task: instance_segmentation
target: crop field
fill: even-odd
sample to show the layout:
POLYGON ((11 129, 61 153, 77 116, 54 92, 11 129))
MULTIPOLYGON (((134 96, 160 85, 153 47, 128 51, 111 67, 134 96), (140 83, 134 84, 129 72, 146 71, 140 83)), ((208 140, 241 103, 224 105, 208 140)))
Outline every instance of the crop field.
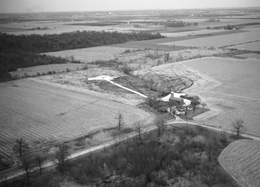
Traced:
POLYGON ((1 135, 0 138, 0 155, 8 156, 11 152, 14 141, 18 138, 23 138, 29 141, 30 145, 35 148, 39 148, 42 146, 51 142, 70 140, 90 133, 94 131, 106 128, 117 127, 117 117, 119 112, 122 113, 124 122, 126 127, 130 127, 134 122, 145 119, 151 115, 137 108, 114 101, 108 100, 104 97, 100 97, 90 93, 89 94, 76 92, 49 84, 42 83, 31 79, 24 79, 0 84, 0 111, 1 109, 0 122, 1 135))
POLYGON ((25 68, 19 68, 19 70, 11 72, 10 71, 11 76, 16 78, 28 76, 33 76, 47 74, 54 71, 56 73, 74 70, 81 69, 83 68, 83 64, 68 63, 66 64, 53 64, 36 66, 25 68))
POLYGON ((228 48, 232 49, 244 50, 255 51, 260 51, 260 39, 259 41, 250 43, 243 44, 239 45, 236 45, 228 48))
POLYGON ((251 140, 240 140, 232 143, 222 151, 222 152, 218 159, 221 166, 227 170, 236 180, 241 186, 246 187, 256 187, 260 186, 260 171, 259 173, 260 167, 260 146, 259 142, 251 140))
POLYGON ((241 24, 254 23, 259 23, 259 19, 238 19, 240 16, 239 17, 234 19, 230 18, 226 17, 228 18, 223 19, 215 18, 221 20, 218 22, 199 22, 199 26, 204 27, 208 26, 212 27, 219 26, 224 26, 229 24, 230 25, 237 25, 241 24))
MULTIPOLYGON (((203 30, 187 31, 183 32, 163 33, 162 31, 161 35, 168 37, 178 37, 182 36, 195 35, 205 35, 215 33, 221 33, 224 31, 222 30, 215 30, 205 29, 201 29, 203 30)), ((233 31, 228 31, 231 32, 233 31)))
POLYGON ((115 59, 115 56, 124 52, 127 48, 116 47, 108 46, 104 46, 100 47, 94 47, 78 49, 70 50, 65 50, 61 51, 44 53, 44 54, 52 56, 61 57, 65 58, 70 56, 74 56, 75 59, 85 63, 87 63, 99 60, 108 60, 115 59))
POLYGON ((260 110, 260 74, 259 76, 260 62, 256 59, 249 59, 245 60, 224 58, 206 57, 208 58, 195 59, 181 62, 181 64, 187 66, 193 73, 199 72, 201 77, 205 79, 211 78, 214 86, 201 85, 197 88, 195 83, 190 89, 184 90, 187 92, 192 92, 196 93, 206 100, 206 102, 212 110, 218 110, 220 114, 201 121, 208 124, 226 129, 232 129, 231 125, 233 121, 240 118, 244 120, 244 124, 246 128, 246 133, 254 135, 260 136, 260 130, 259 125, 260 117, 258 113, 260 110))
POLYGON ((4 32, 9 34, 18 35, 23 35, 38 34, 42 35, 47 34, 58 34, 66 32, 85 31, 98 31, 115 32, 113 31, 122 32, 127 32, 144 30, 148 30, 148 28, 134 28, 133 25, 119 26, 114 26, 110 25, 106 26, 90 25, 69 25, 74 22, 57 22, 51 21, 43 22, 37 21, 33 21, 31 22, 13 23, 5 24, 1 24, 0 27, 0 32, 4 32), (34 29, 36 28, 40 28, 46 27, 46 29, 34 29))
POLYGON ((245 43, 252 42, 260 40, 260 36, 259 31, 258 29, 247 32, 244 32, 231 34, 225 35, 212 36, 200 38, 193 39, 180 41, 171 42, 159 43, 162 45, 167 45, 171 46, 174 45, 179 46, 194 47, 192 46, 201 47, 226 47, 245 43))

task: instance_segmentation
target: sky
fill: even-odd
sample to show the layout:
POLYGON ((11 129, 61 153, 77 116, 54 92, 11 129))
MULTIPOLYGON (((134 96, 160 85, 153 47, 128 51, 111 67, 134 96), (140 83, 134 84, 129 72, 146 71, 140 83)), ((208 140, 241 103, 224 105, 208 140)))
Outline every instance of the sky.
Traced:
POLYGON ((181 9, 204 8, 210 8, 233 7, 249 7, 260 6, 260 0, 0 0, 0 13, 20 13, 43 12, 49 12, 72 11, 96 11, 119 10, 127 10, 166 9, 181 9))

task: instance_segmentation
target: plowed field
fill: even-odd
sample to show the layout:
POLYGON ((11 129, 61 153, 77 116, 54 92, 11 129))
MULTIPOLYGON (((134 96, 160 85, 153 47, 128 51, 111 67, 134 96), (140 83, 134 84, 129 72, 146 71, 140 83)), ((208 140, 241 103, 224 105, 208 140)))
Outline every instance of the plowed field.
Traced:
POLYGON ((23 138, 29 141, 32 146, 40 146, 43 144, 54 141, 63 141, 73 139, 80 136, 86 135, 94 131, 104 128, 113 127, 117 126, 117 117, 119 112, 121 112, 126 126, 131 126, 132 123, 149 117, 149 114, 137 108, 114 101, 109 100, 106 98, 72 91, 51 85, 42 83, 27 79, 15 81, 0 84, 0 108, 1 112, 0 119, 0 127, 1 131, 0 142, 0 155, 8 156, 11 152, 13 143, 16 138, 23 138))
POLYGON ((254 141, 250 140, 240 140, 235 142, 234 142, 227 147, 223 151, 219 157, 219 161, 222 167, 224 167, 236 180, 241 186, 246 187, 259 187, 260 185, 260 146, 259 142, 254 141))

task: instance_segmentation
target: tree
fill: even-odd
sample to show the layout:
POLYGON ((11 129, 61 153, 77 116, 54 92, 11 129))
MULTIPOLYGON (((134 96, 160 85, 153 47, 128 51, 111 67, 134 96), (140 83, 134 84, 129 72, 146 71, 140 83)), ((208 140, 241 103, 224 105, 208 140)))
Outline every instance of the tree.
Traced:
POLYGON ((162 134, 163 134, 166 129, 167 125, 166 127, 165 121, 161 120, 159 120, 156 124, 156 125, 158 129, 157 134, 159 138, 162 134))
POLYGON ((140 123, 136 123, 134 124, 135 128, 135 131, 139 133, 138 134, 139 140, 142 140, 142 131, 141 124, 140 123))
POLYGON ((30 184, 30 180, 28 179, 30 179, 30 175, 29 175, 31 171, 34 166, 34 165, 30 157, 28 156, 22 156, 20 159, 21 166, 24 170, 26 173, 26 184, 28 185, 30 184))
POLYGON ((18 154, 19 154, 19 157, 22 157, 23 154, 28 151, 29 147, 28 143, 22 138, 18 139, 15 140, 15 145, 13 147, 13 151, 18 154))
POLYGON ((119 112, 116 118, 118 121, 118 130, 120 131, 122 126, 124 125, 123 119, 123 115, 119 112))
POLYGON ((201 105, 203 108, 204 110, 204 107, 208 104, 204 103, 201 103, 201 105))
POLYGON ((47 159, 46 158, 45 156, 42 156, 38 154, 36 154, 34 158, 36 164, 39 169, 41 175, 42 173, 42 166, 43 162, 47 159))
POLYGON ((56 160, 55 161, 56 165, 57 163, 57 168, 61 173, 62 175, 64 172, 64 168, 66 159, 71 155, 69 154, 68 149, 69 147, 63 143, 62 143, 58 145, 58 149, 55 154, 55 156, 54 154, 56 160))
POLYGON ((233 122, 232 123, 233 127, 236 133, 237 138, 239 138, 241 133, 245 131, 246 129, 245 128, 243 119, 237 119, 233 122))
POLYGON ((199 100, 200 99, 196 97, 192 99, 191 103, 193 110, 193 115, 195 113, 197 105, 201 104, 200 103, 199 100))

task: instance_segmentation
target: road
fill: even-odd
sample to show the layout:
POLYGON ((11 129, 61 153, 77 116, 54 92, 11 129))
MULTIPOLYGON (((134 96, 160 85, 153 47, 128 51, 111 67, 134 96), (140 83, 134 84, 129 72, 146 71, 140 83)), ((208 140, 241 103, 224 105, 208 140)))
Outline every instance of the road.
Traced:
MULTIPOLYGON (((112 140, 96 146, 71 154, 68 160, 72 159, 95 152, 103 150, 103 149, 114 145, 127 140, 139 136, 138 132, 133 132, 121 137, 116 138, 112 140)), ((166 122, 166 125, 169 126, 182 123, 182 124, 186 124, 190 125, 199 126, 212 130, 220 132, 224 132, 232 134, 234 134, 234 132, 225 130, 223 129, 205 125, 193 122, 188 122, 181 119, 177 117, 176 120, 170 120, 166 122)), ((1 182, 15 178, 25 174, 26 173, 22 170, 17 170, 16 172, 12 172, 12 175, 8 175, 4 176, 1 177, 0 182, 1 182)), ((158 129, 156 125, 152 125, 152 126, 142 129, 142 134, 158 129)), ((47 168, 53 166, 55 166, 55 161, 49 161, 43 164, 43 168, 47 168)), ((260 138, 254 136, 243 134, 244 137, 250 138, 255 140, 260 141, 260 138)), ((33 168, 32 172, 38 170, 38 168, 33 168)))

